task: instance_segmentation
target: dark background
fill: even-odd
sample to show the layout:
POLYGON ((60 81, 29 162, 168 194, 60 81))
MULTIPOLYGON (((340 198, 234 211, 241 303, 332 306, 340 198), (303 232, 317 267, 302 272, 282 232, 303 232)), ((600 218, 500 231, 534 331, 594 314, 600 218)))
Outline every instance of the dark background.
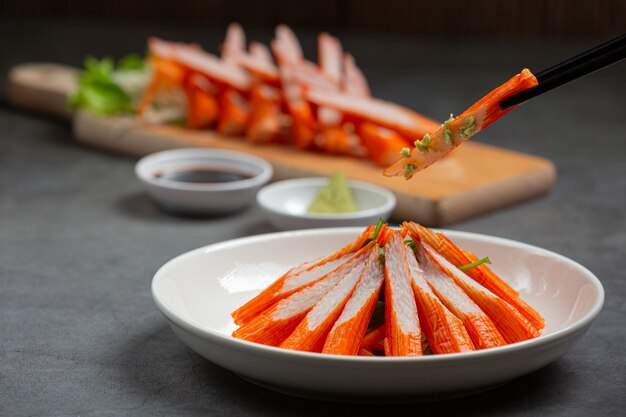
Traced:
POLYGON ((82 22, 95 21, 131 21, 137 24, 154 23, 183 23, 190 25, 225 24, 235 20, 249 26, 272 26, 284 22, 298 27, 315 26, 331 30, 336 28, 393 32, 408 34, 465 35, 527 37, 607 37, 624 32, 626 28, 626 2, 622 0, 479 0, 310 0, 287 1, 283 0, 246 1, 240 0, 150 0, 128 1, 34 0, 0 0, 0 16, 6 17, 51 18, 82 22))

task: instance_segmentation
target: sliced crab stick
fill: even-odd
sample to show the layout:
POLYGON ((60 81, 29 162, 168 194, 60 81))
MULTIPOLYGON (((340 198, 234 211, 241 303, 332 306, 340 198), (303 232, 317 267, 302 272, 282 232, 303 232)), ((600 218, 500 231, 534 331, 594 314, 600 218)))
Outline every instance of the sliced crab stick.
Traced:
POLYGON ((442 270, 439 266, 432 258, 429 252, 425 251, 421 243, 416 242, 416 248, 417 260, 423 271, 426 280, 433 291, 446 307, 456 316, 462 321, 476 349, 484 349, 493 347, 504 346, 506 342, 491 320, 454 281, 446 272, 442 270))
MULTIPOLYGON (((355 290, 356 286, 363 276, 363 272, 371 261, 372 255, 377 262, 377 253, 372 252, 372 248, 376 245, 370 245, 369 254, 366 261, 356 265, 344 275, 338 283, 320 299, 287 339, 279 346, 288 349, 306 351, 321 351, 325 341, 334 324, 341 314, 346 304, 355 290)), ((360 340, 354 344, 357 352, 360 344, 360 340)), ((364 319, 365 327, 367 324, 367 318, 364 319)))
POLYGON ((374 226, 368 226, 354 241, 332 254, 313 263, 305 263, 296 267, 291 269, 254 298, 233 312, 232 315, 236 324, 241 325, 247 322, 278 301, 312 284, 321 279, 338 267, 352 256, 365 245, 368 239, 372 237, 374 226))
POLYGON ((352 295, 328 335, 322 351, 324 353, 344 355, 357 355, 361 346, 369 322, 377 302, 384 280, 384 270, 379 258, 377 247, 371 252, 361 278, 352 295))
POLYGON ((529 70, 525 69, 520 73, 516 75, 506 82, 489 93, 456 118, 451 118, 443 124, 435 126, 417 137, 415 148, 385 170, 384 174, 388 176, 397 176, 402 175, 408 180, 417 172, 426 168, 466 141, 472 136, 482 130, 514 108, 514 106, 506 110, 501 110, 499 103, 506 98, 537 85, 537 79, 529 70))
POLYGON ((381 127, 369 122, 364 122, 359 125, 357 131, 364 146, 367 150, 370 159, 380 166, 386 166, 397 159, 397 156, 402 149, 407 146, 408 142, 402 135, 392 130, 381 127))
POLYGON ((533 338, 539 336, 539 331, 530 324, 528 320, 507 302, 473 280, 464 273, 427 245, 423 244, 424 250, 428 252, 432 260, 438 264, 439 268, 448 274, 455 282, 491 319, 501 334, 508 343, 513 343, 533 338))
POLYGON ((342 48, 338 39, 326 33, 321 33, 318 37, 318 60, 321 69, 325 76, 338 86, 342 76, 342 48))
POLYGON ((250 89, 251 85, 251 80, 249 74, 241 68, 226 61, 221 60, 215 56, 204 51, 197 46, 178 43, 171 43, 154 37, 149 39, 149 48, 152 53, 158 57, 173 60, 186 67, 207 76, 214 82, 232 87, 240 91, 246 91, 250 89))
POLYGON ((220 109, 217 128, 219 132, 228 135, 240 135, 245 132, 250 116, 250 105, 239 93, 232 89, 224 91, 220 94, 219 99, 220 109))
POLYGON ((234 337, 258 343, 275 346, 280 345, 294 330, 302 320, 324 295, 345 278, 352 271, 356 269, 359 275, 369 254, 370 244, 362 249, 358 253, 332 272, 314 284, 306 287, 281 300, 233 332, 234 337))
POLYGON ((342 82, 342 91, 352 96, 365 97, 371 97, 371 94, 368 82, 361 70, 356 65, 354 59, 351 54, 344 54, 343 65, 344 72, 342 82))
POLYGON ((385 325, 383 324, 364 335, 361 343, 361 347, 366 349, 373 350, 382 350, 383 346, 382 344, 384 340, 386 333, 385 325))
POLYGON ((425 134, 434 130, 440 125, 437 122, 405 107, 389 102, 378 99, 354 96, 341 92, 336 92, 318 89, 310 89, 307 93, 307 97, 311 102, 320 106, 332 107, 360 120, 369 121, 380 126, 395 130, 404 135, 411 137, 421 137, 425 134))
POLYGON ((246 43, 245 33, 242 27, 239 23, 230 23, 227 29, 225 40, 222 46, 221 59, 228 62, 236 63, 239 56, 245 53, 246 43))
POLYGON ((446 308, 429 286, 425 279, 422 271, 412 250, 407 248, 406 253, 407 261, 411 275, 411 284, 415 295, 420 323, 432 352, 437 354, 470 351, 474 350, 474 346, 470 337, 461 320, 446 308))
POLYGON ((415 356, 422 355, 421 333, 416 304, 410 281, 410 273, 405 254, 406 248, 399 232, 395 232, 385 246, 385 324, 386 328, 385 351, 388 356, 415 356))
MULTIPOLYGON (((484 263, 478 266, 465 271, 468 276, 498 296, 502 298, 518 310, 535 328, 541 330, 544 326, 544 319, 540 314, 521 299, 518 293, 496 274, 484 263)), ((413 222, 404 222, 401 228, 417 239, 421 239, 439 253, 455 266, 460 267, 474 262, 478 260, 476 256, 460 248, 444 235, 433 231, 418 224, 413 222)))

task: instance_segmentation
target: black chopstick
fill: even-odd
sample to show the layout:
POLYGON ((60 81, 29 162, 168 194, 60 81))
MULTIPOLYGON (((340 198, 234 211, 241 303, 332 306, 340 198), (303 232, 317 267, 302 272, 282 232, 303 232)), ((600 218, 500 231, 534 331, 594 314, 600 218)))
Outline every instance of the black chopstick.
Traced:
POLYGON ((610 65, 626 57, 626 34, 618 37, 593 48, 565 61, 540 72, 535 75, 538 81, 538 85, 501 101, 499 107, 503 110, 522 103, 543 93, 553 89, 573 80, 610 65))

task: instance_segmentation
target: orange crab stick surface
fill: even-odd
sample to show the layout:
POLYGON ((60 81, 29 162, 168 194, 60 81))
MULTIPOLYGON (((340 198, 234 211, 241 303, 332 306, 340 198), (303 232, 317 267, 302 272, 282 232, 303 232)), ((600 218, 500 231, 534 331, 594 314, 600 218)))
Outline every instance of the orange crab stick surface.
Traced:
POLYGON ((384 280, 384 271, 378 255, 378 246, 376 246, 369 256, 360 280, 357 286, 338 319, 334 324, 327 338, 322 351, 324 353, 344 355, 357 355, 361 346, 371 316, 375 308, 384 280))
POLYGON ((431 255, 420 243, 416 242, 416 251, 418 262, 422 268, 426 280, 433 291, 446 307, 456 316, 462 321, 476 349, 482 349, 502 346, 507 343, 491 320, 454 281, 447 274, 432 258, 431 255))
POLYGON ((421 325, 432 352, 437 354, 470 351, 474 350, 474 346, 468 333, 464 326, 462 321, 446 308, 444 304, 439 300, 426 281, 412 249, 407 248, 406 253, 407 262, 411 275, 411 283, 415 297, 421 325))
POLYGON ((471 137, 497 120, 514 107, 504 110, 500 109, 499 102, 504 99, 535 86, 538 84, 534 75, 525 68, 523 71, 492 91, 473 105, 459 116, 448 120, 439 126, 435 125, 424 133, 412 135, 417 139, 413 150, 407 149, 399 160, 385 170, 384 174, 388 176, 397 176, 402 175, 408 180, 417 172, 426 168, 466 141, 471 137))
MULTIPOLYGON (((518 293, 503 280, 498 276, 485 264, 482 264, 466 271, 467 275, 487 289, 506 301, 518 310, 535 328, 541 330, 544 326, 544 319, 531 307, 520 298, 518 293)), ((416 239, 420 239, 430 246, 439 253, 457 268, 470 264, 478 260, 475 255, 463 250, 442 234, 434 232, 414 222, 403 222, 402 227, 405 231, 416 239)))
MULTIPOLYGON (((334 324, 341 314, 345 305, 350 298, 363 274, 366 262, 370 262, 372 256, 374 245, 369 245, 367 261, 362 258, 361 265, 356 265, 329 291, 325 294, 300 323, 293 332, 279 347, 290 349, 306 351, 314 351, 318 352, 322 350, 327 336, 334 324)), ((358 349, 359 342, 355 343, 358 349)))
POLYGON ((311 263, 307 262, 291 269, 276 281, 254 298, 233 312, 232 315, 236 324, 243 324, 249 321, 276 302, 314 283, 323 278, 337 268, 351 257, 366 244, 368 239, 371 238, 374 231, 374 226, 369 226, 353 241, 344 247, 330 255, 320 260, 315 261, 311 263))
POLYGON ((399 232, 395 232, 385 246, 385 322, 386 328, 385 353, 389 356, 415 356, 422 355, 421 333, 416 302, 410 284, 410 273, 406 258, 406 248, 399 232))
POLYGON ((454 281, 491 319, 500 333, 508 343, 513 343, 533 338, 539 336, 539 331, 530 324, 518 311, 505 301, 474 281, 427 245, 424 245, 424 249, 428 252, 432 260, 437 263, 441 270, 448 274, 454 281))
POLYGON ((280 345, 294 330, 302 320, 324 295, 355 270, 360 273, 368 256, 370 247, 366 246, 355 255, 333 271, 315 283, 304 288, 281 300, 233 332, 234 337, 258 343, 275 346, 280 345))

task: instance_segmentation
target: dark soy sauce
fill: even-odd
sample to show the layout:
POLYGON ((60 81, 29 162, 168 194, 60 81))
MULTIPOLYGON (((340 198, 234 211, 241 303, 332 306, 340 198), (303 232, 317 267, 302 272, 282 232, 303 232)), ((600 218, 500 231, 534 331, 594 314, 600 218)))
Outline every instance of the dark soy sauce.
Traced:
POLYGON ((184 170, 167 172, 160 172, 155 174, 155 178, 187 183, 206 184, 224 183, 244 180, 252 177, 252 175, 240 172, 206 168, 192 168, 184 170))

